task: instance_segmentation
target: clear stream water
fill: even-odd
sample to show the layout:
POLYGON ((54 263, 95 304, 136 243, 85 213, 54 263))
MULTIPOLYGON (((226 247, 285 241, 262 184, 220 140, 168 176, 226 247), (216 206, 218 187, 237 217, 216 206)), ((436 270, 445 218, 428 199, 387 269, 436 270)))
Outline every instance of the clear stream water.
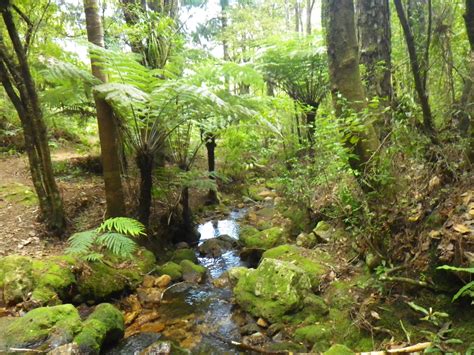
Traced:
MULTIPOLYGON (((199 257, 200 263, 207 268, 210 278, 203 284, 194 284, 182 283, 168 290, 163 297, 163 301, 156 309, 160 315, 160 321, 167 323, 182 320, 186 322, 186 332, 188 336, 195 337, 197 345, 191 350, 194 354, 238 354, 239 352, 219 339, 236 340, 240 339, 239 327, 234 320, 233 305, 231 301, 232 291, 227 288, 216 288, 211 281, 220 276, 227 270, 233 267, 243 265, 236 250, 231 250, 216 258, 199 257)), ((198 230, 201 234, 200 242, 226 234, 238 240, 239 235, 239 225, 238 220, 247 214, 245 209, 232 211, 227 219, 206 222, 198 226, 198 230)), ((166 338, 158 333, 140 333, 124 340, 115 348, 110 350, 106 354, 136 354, 159 339, 175 340, 171 332, 166 338)))

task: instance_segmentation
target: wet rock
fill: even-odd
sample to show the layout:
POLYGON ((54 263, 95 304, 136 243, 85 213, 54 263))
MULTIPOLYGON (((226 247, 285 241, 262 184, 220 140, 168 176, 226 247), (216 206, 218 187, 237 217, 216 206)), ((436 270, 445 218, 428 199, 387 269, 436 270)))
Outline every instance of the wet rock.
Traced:
POLYGON ((214 287, 221 288, 225 288, 229 286, 230 282, 228 277, 224 274, 217 278, 212 280, 212 283, 214 287))
POLYGON ((296 245, 299 246, 306 248, 312 248, 317 244, 317 240, 315 235, 312 233, 308 234, 304 233, 301 233, 297 236, 296 241, 296 245))
POLYGON ((276 335, 276 334, 284 329, 284 324, 280 323, 274 323, 269 326, 267 330, 268 335, 272 336, 276 335))
POLYGON ((179 249, 174 252, 172 257, 172 261, 178 264, 182 261, 184 260, 188 260, 194 262, 192 263, 197 263, 198 261, 197 257, 193 249, 179 249))
POLYGON ((240 278, 243 276, 244 276, 250 271, 248 268, 244 267, 236 267, 229 269, 226 273, 227 276, 231 285, 235 286, 240 278))
POLYGON ((239 237, 241 242, 242 242, 243 246, 250 248, 257 248, 268 249, 284 243, 286 238, 285 237, 283 229, 279 227, 273 227, 252 234, 250 229, 247 233, 241 233, 239 237))
POLYGON ((158 268, 157 271, 158 275, 168 275, 170 276, 172 281, 178 281, 182 279, 182 267, 178 264, 174 262, 167 262, 158 268))
POLYGON ((233 238, 226 236, 219 236, 221 237, 205 240, 199 247, 199 251, 201 256, 211 257, 215 258, 220 256, 227 251, 232 249, 236 246, 236 242, 233 238), (231 238, 232 240, 227 239, 231 238))
POLYGON ((253 346, 253 347, 257 346, 257 347, 262 345, 269 341, 269 338, 264 335, 263 333, 258 332, 252 334, 248 336, 244 336, 242 339, 242 343, 246 345, 253 346))
POLYGON ((239 256, 243 262, 244 261, 249 267, 257 267, 261 259, 263 254, 265 251, 265 249, 259 248, 250 248, 246 247, 241 249, 239 256))
POLYGON ((195 283, 200 283, 204 280, 207 270, 205 267, 196 264, 189 260, 184 260, 180 262, 181 269, 182 267, 183 278, 185 281, 195 283))
POLYGON ((142 305, 145 306, 155 305, 160 303, 162 298, 162 292, 160 289, 156 288, 138 288, 136 292, 139 300, 142 305))
POLYGON ((172 281, 172 279, 170 275, 164 274, 154 280, 154 285, 155 287, 164 288, 168 287, 172 281))
POLYGON ((158 340, 160 341, 155 342, 143 350, 138 354, 143 355, 158 355, 156 354, 165 355, 169 354, 178 355, 186 355, 191 353, 187 350, 182 348, 176 345, 174 342, 168 341, 158 340))
POLYGON ((78 333, 82 327, 80 317, 78 312, 74 306, 70 304, 48 307, 37 308, 31 311, 9 323, 0 336, 0 352, 13 347, 18 348, 36 348, 40 346, 45 350, 51 350, 53 346, 58 346, 69 343, 73 340, 74 335, 78 333), (47 343, 50 339, 54 344, 47 343))
POLYGON ((47 355, 77 355, 81 354, 79 347, 76 343, 69 343, 60 346, 48 352, 47 355))
POLYGON ((155 278, 154 277, 149 275, 145 275, 143 280, 142 285, 145 288, 149 288, 153 287, 155 282, 155 278))
POLYGON ((240 331, 241 335, 249 335, 260 332, 260 328, 259 327, 255 322, 250 322, 252 323, 245 324, 244 326, 240 327, 240 331))
POLYGON ((245 310, 257 317, 262 317, 272 322, 277 322, 285 319, 285 316, 300 309, 303 305, 303 300, 311 291, 311 282, 304 270, 296 266, 290 262, 273 259, 263 259, 258 268, 254 270, 249 270, 241 275, 234 290, 235 297, 238 304, 245 310))
POLYGON ((78 344, 81 353, 98 354, 102 348, 116 343, 123 338, 125 327, 123 314, 113 305, 106 303, 98 305, 95 309, 84 322, 82 329, 78 335, 74 338, 74 342, 78 344))
POLYGON ((290 262, 303 270, 311 280, 311 285, 314 291, 318 290, 321 281, 320 278, 329 271, 329 267, 327 265, 331 263, 331 257, 326 252, 319 250, 311 250, 291 245, 282 245, 275 248, 269 249, 263 254, 263 258, 267 258, 281 260, 290 262))

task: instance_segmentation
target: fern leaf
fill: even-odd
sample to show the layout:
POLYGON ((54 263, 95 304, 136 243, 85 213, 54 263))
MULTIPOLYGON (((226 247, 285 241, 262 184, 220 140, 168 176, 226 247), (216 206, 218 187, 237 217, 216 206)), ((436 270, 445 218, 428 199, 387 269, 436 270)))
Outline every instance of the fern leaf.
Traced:
POLYGON ((66 254, 75 254, 77 255, 84 254, 88 254, 97 237, 97 234, 95 230, 90 230, 73 234, 68 240, 70 246, 66 250, 66 254))
POLYGON ((452 300, 453 302, 457 300, 457 299, 463 295, 469 290, 474 290, 474 281, 472 281, 462 287, 453 297, 452 300))
POLYGON ((131 218, 123 217, 117 217, 113 218, 109 218, 101 224, 97 230, 99 232, 116 232, 121 234, 130 236, 137 237, 141 235, 145 235, 145 226, 137 220, 131 218))
POLYGON ((83 259, 90 262, 95 262, 102 261, 103 257, 103 254, 99 253, 92 252, 84 256, 83 259))
POLYGON ((101 235, 97 238, 97 242, 102 245, 103 245, 114 254, 120 256, 125 257, 129 257, 136 249, 136 243, 128 237, 120 233, 108 232, 101 235))

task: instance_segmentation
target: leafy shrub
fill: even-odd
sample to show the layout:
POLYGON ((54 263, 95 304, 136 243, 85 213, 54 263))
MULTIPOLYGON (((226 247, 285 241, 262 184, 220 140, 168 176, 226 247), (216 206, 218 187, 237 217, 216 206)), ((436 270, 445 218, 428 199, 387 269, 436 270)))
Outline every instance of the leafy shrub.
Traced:
POLYGON ((108 251, 115 255, 123 257, 130 258, 137 247, 136 242, 129 237, 136 238, 145 234, 145 227, 141 223, 134 219, 123 217, 117 217, 115 218, 110 218, 105 221, 96 229, 73 234, 68 240, 69 246, 66 250, 66 254, 76 255, 88 261, 101 261, 104 255, 102 251, 108 251))

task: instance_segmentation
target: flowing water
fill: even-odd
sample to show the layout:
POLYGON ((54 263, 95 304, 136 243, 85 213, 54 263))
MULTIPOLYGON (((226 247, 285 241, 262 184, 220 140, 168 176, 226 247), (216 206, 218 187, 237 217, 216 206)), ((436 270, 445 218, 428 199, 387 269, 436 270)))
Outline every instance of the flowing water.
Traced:
MULTIPOLYGON (((161 333, 141 333, 127 338, 117 347, 107 353, 112 354, 132 354, 137 353, 159 339, 174 340, 188 344, 193 353, 210 354, 238 354, 239 352, 220 339, 233 340, 240 340, 239 326, 236 325, 234 307, 231 301, 232 291, 227 288, 216 288, 211 281, 220 276, 227 270, 233 267, 243 265, 236 250, 231 250, 216 258, 199 257, 200 263, 208 269, 209 279, 203 284, 182 283, 172 287, 165 294, 161 303, 156 310, 160 315, 160 321, 166 324, 165 330, 161 333)), ((198 229, 201 234, 201 243, 206 240, 223 235, 228 235, 235 239, 239 238, 239 227, 238 220, 246 214, 245 208, 230 213, 228 219, 207 222, 200 225, 198 229)))

